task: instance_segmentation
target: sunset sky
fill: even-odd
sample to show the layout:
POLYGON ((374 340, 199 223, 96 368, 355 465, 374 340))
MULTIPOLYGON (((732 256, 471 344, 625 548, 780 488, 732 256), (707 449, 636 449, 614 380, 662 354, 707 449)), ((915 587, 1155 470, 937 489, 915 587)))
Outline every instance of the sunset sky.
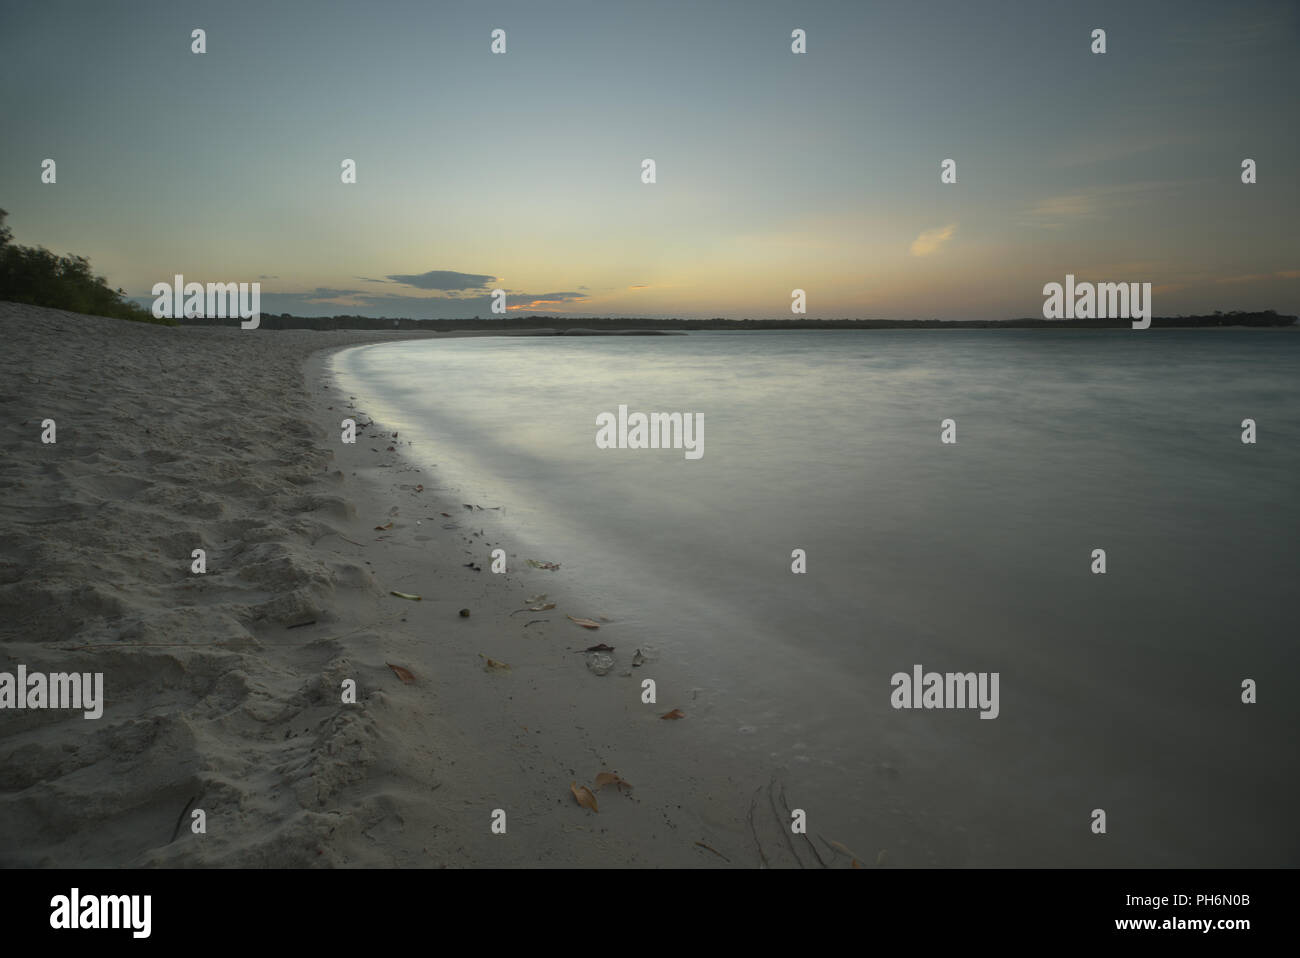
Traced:
POLYGON ((1041 315, 1043 285, 1073 273, 1082 280, 1152 282, 1156 315, 1267 308, 1300 313, 1300 132, 1300 15, 1296 3, 814 2, 609 2, 69 3, 6 3, 0 15, 0 197, 16 241, 89 256, 96 270, 135 297, 179 273, 198 282, 261 281, 263 312, 425 317, 490 316, 490 289, 505 288, 512 311, 599 315, 788 318, 792 288, 807 290, 809 317, 988 318, 1041 315), (1241 184, 1241 160, 1258 161, 1258 184, 1241 184), (1092 29, 1107 30, 1107 54, 1090 53, 1092 29), (807 54, 790 52, 792 29, 807 30, 807 54), (944 158, 957 161, 957 184, 939 183, 944 158), (207 30, 207 53, 190 53, 192 29, 207 30), (56 159, 57 184, 41 184, 41 161, 56 159), (506 54, 489 52, 493 28, 507 31, 506 54), (357 161, 357 184, 339 182, 344 158, 357 161), (656 160, 658 183, 641 183, 642 159, 656 160))

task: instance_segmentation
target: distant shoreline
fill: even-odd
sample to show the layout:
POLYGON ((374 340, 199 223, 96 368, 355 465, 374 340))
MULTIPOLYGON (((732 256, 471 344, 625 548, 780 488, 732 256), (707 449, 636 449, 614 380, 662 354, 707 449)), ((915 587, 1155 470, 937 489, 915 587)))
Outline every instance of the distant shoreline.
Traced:
MULTIPOLYGON (((699 331, 903 329, 1132 329, 1130 319, 1092 319, 1050 320, 1039 318, 1024 318, 1001 320, 904 320, 884 319, 732 320, 724 319, 568 318, 538 315, 492 319, 404 319, 352 316, 310 317, 262 314, 260 328, 279 329, 354 330, 416 330, 434 332, 475 332, 506 331, 518 335, 653 335, 699 331)), ((1223 328, 1227 327, 1294 328, 1298 319, 1269 310, 1260 312, 1235 312, 1198 316, 1154 317, 1150 328, 1223 328)), ((238 319, 181 319, 181 326, 237 326, 238 319)))

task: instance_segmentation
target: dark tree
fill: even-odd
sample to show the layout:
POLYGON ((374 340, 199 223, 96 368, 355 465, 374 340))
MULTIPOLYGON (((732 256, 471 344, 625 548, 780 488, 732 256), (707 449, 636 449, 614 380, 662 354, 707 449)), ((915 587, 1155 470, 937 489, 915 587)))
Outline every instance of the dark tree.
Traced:
POLYGON ((59 256, 42 247, 29 247, 13 244, 11 230, 3 224, 8 213, 0 209, 0 300, 59 309, 87 314, 176 326, 175 320, 156 320, 149 311, 126 299, 123 290, 109 287, 104 277, 94 275, 86 256, 59 256))

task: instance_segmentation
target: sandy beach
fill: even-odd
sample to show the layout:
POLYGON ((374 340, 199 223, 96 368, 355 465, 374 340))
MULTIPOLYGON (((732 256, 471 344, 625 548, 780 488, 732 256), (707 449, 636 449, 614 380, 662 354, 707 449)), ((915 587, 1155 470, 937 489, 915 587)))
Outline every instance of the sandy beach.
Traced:
MULTIPOLYGON (((404 439, 368 416, 361 400, 338 393, 324 367, 331 350, 421 334, 168 328, 0 303, 5 456, 0 467, 0 638, 4 671, 103 673, 103 715, 93 721, 70 709, 0 711, 0 864, 8 866, 790 866, 819 864, 811 846, 777 828, 787 801, 769 769, 736 769, 691 739, 689 681, 651 664, 634 669, 616 619, 591 632, 568 620, 604 611, 566 606, 563 562, 559 572, 530 567, 507 543, 486 541, 474 519, 493 504, 457 502, 402 455, 404 439), (588 671, 582 649, 602 641, 616 647, 614 669, 603 677, 588 671), (650 675, 659 682, 658 706, 640 702, 640 681, 650 675), (570 784, 592 788, 599 812, 578 805, 570 784), (345 416, 360 424, 354 446, 340 441, 345 416), (508 552, 508 572, 490 572, 493 548, 508 552), (596 788, 600 773, 613 773, 633 786, 596 788), (519 614, 541 592, 557 608, 519 614), (56 423, 56 443, 41 442, 44 420, 56 423), (206 573, 192 571, 194 549, 205 550, 206 573), (194 833, 195 810, 202 810, 207 832, 194 833), (355 681, 355 702, 344 702, 346 681, 355 681), (679 706, 686 720, 659 718, 679 706)), ((822 847, 828 865, 850 865, 822 847)))

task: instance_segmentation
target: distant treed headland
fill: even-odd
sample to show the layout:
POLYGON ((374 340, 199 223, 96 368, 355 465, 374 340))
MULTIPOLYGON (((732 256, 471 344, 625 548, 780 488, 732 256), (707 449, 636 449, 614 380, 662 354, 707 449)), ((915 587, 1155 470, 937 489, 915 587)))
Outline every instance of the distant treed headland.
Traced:
MULTIPOLYGON (((1129 319, 1095 319, 1049 320, 1041 318, 960 321, 944 320, 838 319, 767 320, 714 318, 708 319, 569 318, 543 315, 518 316, 490 319, 398 319, 355 316, 311 317, 263 314, 260 327, 274 329, 298 328, 324 330, 357 329, 388 329, 441 331, 483 331, 490 328, 542 334, 561 334, 709 330, 911 329, 924 328, 963 329, 1036 328, 1132 328, 1129 319)), ((1285 327, 1297 324, 1297 318, 1268 310, 1260 312, 1238 311, 1199 316, 1153 317, 1152 328, 1245 327, 1285 327)), ((182 325, 220 326, 237 324, 239 320, 190 318, 181 320, 182 325)))

